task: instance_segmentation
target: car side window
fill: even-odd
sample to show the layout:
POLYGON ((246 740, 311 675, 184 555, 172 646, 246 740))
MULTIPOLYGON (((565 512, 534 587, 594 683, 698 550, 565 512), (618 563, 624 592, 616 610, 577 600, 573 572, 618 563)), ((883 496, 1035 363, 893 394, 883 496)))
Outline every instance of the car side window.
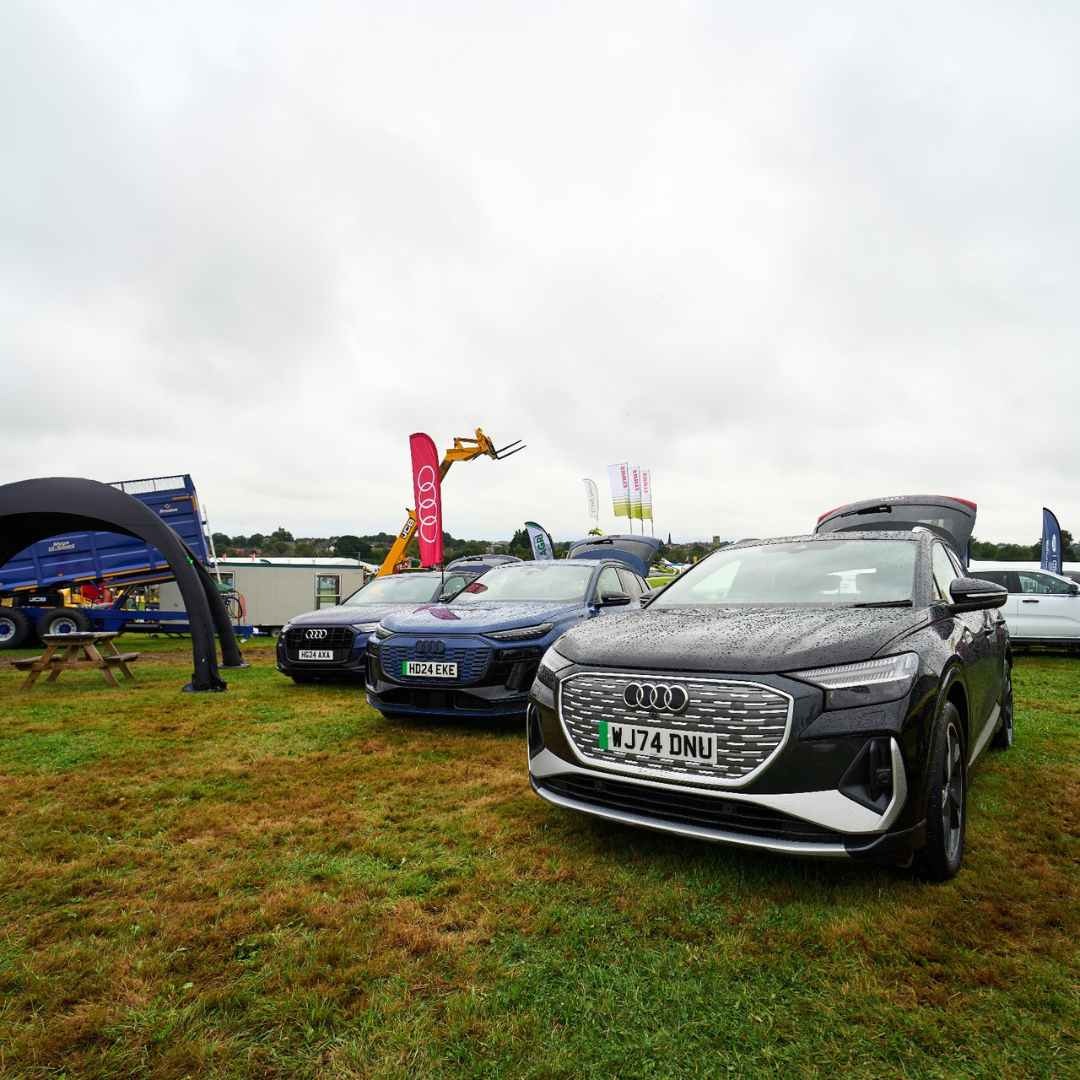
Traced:
POLYGON ((959 576, 945 548, 940 544, 934 544, 932 556, 932 571, 935 597, 940 600, 948 601, 952 598, 949 589, 951 582, 959 576))
POLYGON ((602 600, 607 596, 620 593, 624 591, 620 583, 618 574, 615 568, 609 566, 602 570, 598 580, 597 589, 597 596, 602 600))
POLYGON ((463 589, 470 579, 460 575, 452 575, 446 577, 444 582, 436 595, 444 595, 451 596, 455 595, 463 589))
POLYGON ((622 591, 629 595, 632 599, 636 599, 640 597, 642 590, 639 583, 640 579, 630 571, 619 569, 618 575, 622 585, 622 591))
POLYGON ((1021 592, 1049 595, 1058 594, 1069 594, 1071 590, 1068 584, 1048 574, 1033 572, 1018 572, 1021 592))
POLYGON ((1007 573, 1003 571, 985 570, 971 570, 971 576, 976 579, 989 581, 1004 587, 1008 587, 1007 573))

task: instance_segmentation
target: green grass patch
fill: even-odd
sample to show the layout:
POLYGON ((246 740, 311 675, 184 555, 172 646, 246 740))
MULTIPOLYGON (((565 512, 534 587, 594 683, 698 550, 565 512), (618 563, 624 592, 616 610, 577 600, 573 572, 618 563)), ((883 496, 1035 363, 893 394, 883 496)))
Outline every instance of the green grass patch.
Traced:
POLYGON ((0 667, 0 1074, 21 1077, 491 1077, 1057 1077, 1075 1074, 1077 1007, 1080 662, 1053 655, 1022 657, 1017 667, 1017 745, 986 757, 973 777, 967 863, 956 881, 933 887, 888 869, 797 861, 679 841, 583 819, 541 803, 527 788, 523 734, 515 724, 387 722, 368 709, 358 687, 297 686, 277 673, 265 643, 246 647, 251 668, 229 673, 226 695, 181 695, 191 667, 188 643, 127 641, 142 653, 134 685, 111 689, 93 672, 72 674, 23 694, 20 673, 0 667))

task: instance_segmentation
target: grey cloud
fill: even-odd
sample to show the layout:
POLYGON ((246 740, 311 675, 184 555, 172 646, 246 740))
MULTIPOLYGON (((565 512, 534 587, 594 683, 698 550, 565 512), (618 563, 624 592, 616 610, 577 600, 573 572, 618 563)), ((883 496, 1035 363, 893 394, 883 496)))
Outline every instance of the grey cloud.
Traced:
POLYGON ((12 60, 0 72, 0 118, 12 153, 0 180, 1 478, 83 470, 102 479, 191 470, 221 529, 332 532, 396 528, 408 496, 407 433, 426 428, 440 442, 482 423, 499 439, 526 438, 531 448, 513 461, 456 467, 447 486, 447 526, 457 534, 505 535, 533 515, 563 536, 586 527, 579 479, 626 457, 654 467, 659 529, 681 535, 755 535, 802 530, 828 505, 876 493, 940 489, 980 500, 980 534, 1028 540, 1047 501, 1070 528, 1080 386, 1073 372, 1080 336, 1072 293, 1080 247, 1073 192, 1080 177, 1076 12, 997 3, 970 10, 911 4, 900 12, 776 3, 735 11, 708 5, 418 5, 192 5, 92 11, 64 5, 8 5, 1 17, 12 60))

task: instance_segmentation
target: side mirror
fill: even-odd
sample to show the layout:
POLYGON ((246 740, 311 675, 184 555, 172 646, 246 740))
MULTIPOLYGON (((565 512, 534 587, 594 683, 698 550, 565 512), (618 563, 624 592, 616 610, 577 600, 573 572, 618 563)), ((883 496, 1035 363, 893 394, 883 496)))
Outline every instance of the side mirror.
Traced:
POLYGON ((953 611, 968 611, 992 609, 1003 606, 1008 600, 1008 592, 1006 588, 993 582, 974 578, 957 578, 949 585, 953 611))
POLYGON ((632 599, 627 593, 613 593, 601 594, 598 606, 605 607, 626 606, 630 604, 632 599))
POLYGON ((1074 583, 1069 590, 1069 595, 1080 595, 1080 584, 1074 583))

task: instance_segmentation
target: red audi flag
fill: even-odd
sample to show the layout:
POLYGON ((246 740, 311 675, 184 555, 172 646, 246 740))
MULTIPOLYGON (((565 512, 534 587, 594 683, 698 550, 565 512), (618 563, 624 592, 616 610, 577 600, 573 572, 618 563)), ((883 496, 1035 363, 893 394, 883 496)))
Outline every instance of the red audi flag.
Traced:
POLYGON ((421 565, 425 567, 441 566, 443 560, 443 537, 441 503, 441 481, 439 456, 433 440, 427 434, 415 433, 410 436, 410 441, 417 534, 421 565))

